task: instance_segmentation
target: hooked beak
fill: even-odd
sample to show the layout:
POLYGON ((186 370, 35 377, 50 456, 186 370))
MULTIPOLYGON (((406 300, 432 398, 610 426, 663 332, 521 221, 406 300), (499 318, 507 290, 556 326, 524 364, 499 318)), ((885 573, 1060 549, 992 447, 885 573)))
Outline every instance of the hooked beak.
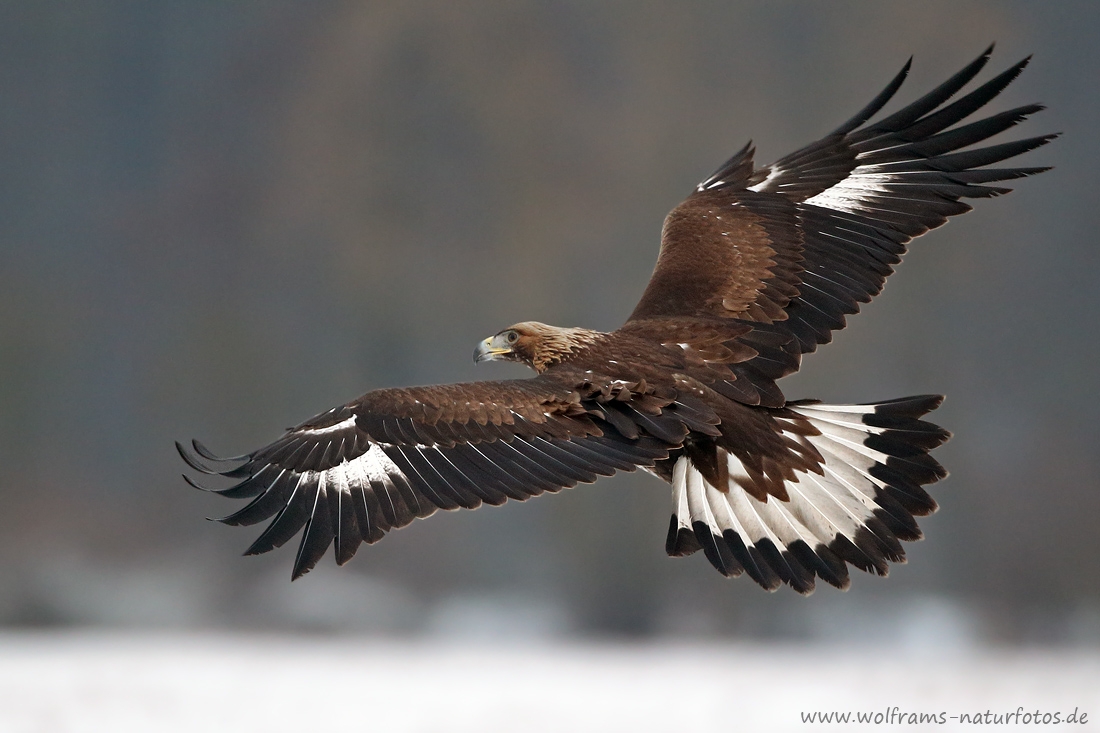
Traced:
POLYGON ((486 339, 479 343, 474 352, 473 358, 476 364, 485 361, 502 360, 506 355, 511 353, 511 348, 505 345, 500 342, 499 336, 495 336, 486 339))

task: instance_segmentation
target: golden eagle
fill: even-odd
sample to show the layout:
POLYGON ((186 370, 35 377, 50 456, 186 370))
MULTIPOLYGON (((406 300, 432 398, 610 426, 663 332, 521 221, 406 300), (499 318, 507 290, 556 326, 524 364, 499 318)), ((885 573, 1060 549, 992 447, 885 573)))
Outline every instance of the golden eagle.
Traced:
POLYGON ((609 333, 523 321, 479 343, 474 360, 511 360, 531 367, 538 375, 528 379, 377 390, 308 420, 266 447, 236 458, 220 459, 196 441, 178 451, 193 470, 237 480, 218 494, 251 502, 219 522, 243 526, 273 519, 245 554, 267 553, 302 532, 291 577, 303 576, 333 544, 338 565, 349 561, 358 548, 433 512, 523 500, 621 471, 646 470, 672 485, 672 514, 666 544, 668 555, 683 556, 700 550, 725 577, 746 574, 769 591, 785 582, 802 595, 813 591, 816 577, 843 590, 850 584, 847 564, 882 575, 905 555, 900 542, 922 537, 914 517, 930 514, 937 505, 922 487, 947 475, 929 452, 951 434, 920 418, 941 404, 941 396, 919 396, 863 405, 829 405, 810 400, 788 401, 776 384, 880 291, 912 239, 970 209, 961 199, 991 197, 1011 190, 987 184, 1028 176, 1047 169, 986 167, 1046 144, 1054 134, 972 148, 1043 108, 1030 104, 957 126, 1002 91, 1026 66, 1028 58, 948 104, 987 62, 993 47, 931 92, 891 115, 869 123, 904 82, 910 63, 866 107, 830 134, 768 166, 756 169, 750 143, 707 178, 665 220, 656 268, 636 308, 623 327, 609 333))

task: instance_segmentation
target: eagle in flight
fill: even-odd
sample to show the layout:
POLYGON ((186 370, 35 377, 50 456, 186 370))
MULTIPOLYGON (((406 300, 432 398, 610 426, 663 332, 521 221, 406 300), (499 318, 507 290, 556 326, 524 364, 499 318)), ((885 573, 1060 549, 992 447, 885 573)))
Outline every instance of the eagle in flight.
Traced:
POLYGON ((177 449, 192 470, 236 480, 217 494, 250 502, 218 522, 249 526, 272 519, 245 554, 270 552, 301 532, 292 578, 312 569, 332 544, 337 564, 347 563, 360 547, 433 512, 523 500, 621 471, 644 470, 671 484, 672 510, 665 550, 673 557, 699 552, 725 577, 746 574, 768 591, 785 583, 801 594, 813 592, 816 577, 843 590, 850 584, 848 566, 886 576, 889 562, 904 562, 902 542, 922 537, 915 518, 938 508, 924 488, 947 474, 929 452, 951 437, 947 431, 920 418, 941 404, 941 395, 908 397, 871 404, 832 405, 813 400, 789 401, 776 384, 882 289, 910 240, 971 209, 962 199, 992 197, 1011 190, 995 183, 1032 175, 1047 168, 989 167, 1047 143, 1055 134, 972 148, 1043 108, 1031 104, 958 125, 995 97, 1025 68, 1028 58, 947 104, 986 65, 993 47, 931 92, 879 121, 870 122, 906 79, 909 62, 869 104, 832 133, 768 166, 756 168, 750 143, 704 180, 665 219, 656 267, 637 307, 623 326, 610 333, 521 321, 478 343, 474 359, 515 361, 535 370, 533 378, 377 390, 298 425, 266 447, 236 458, 220 459, 198 442, 177 449))

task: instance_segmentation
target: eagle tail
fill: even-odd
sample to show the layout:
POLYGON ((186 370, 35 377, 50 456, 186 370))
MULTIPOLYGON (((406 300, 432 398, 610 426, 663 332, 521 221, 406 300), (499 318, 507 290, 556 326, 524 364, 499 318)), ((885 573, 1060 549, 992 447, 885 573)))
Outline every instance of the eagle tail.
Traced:
POLYGON ((932 513, 938 506, 922 487, 946 477, 947 471, 928 453, 951 437, 949 432, 920 418, 941 404, 942 396, 927 395, 862 405, 828 405, 815 401, 793 402, 772 412, 776 426, 799 459, 783 477, 780 491, 775 478, 747 468, 734 453, 715 445, 716 458, 727 485, 718 489, 707 477, 715 472, 698 470, 686 453, 678 456, 672 470, 673 512, 666 549, 670 555, 679 556, 702 550, 712 565, 726 576, 748 575, 766 589, 775 590, 784 582, 803 595, 813 592, 816 577, 843 590, 850 584, 847 564, 885 577, 889 562, 905 562, 901 540, 912 541, 923 537, 914 517, 932 513))

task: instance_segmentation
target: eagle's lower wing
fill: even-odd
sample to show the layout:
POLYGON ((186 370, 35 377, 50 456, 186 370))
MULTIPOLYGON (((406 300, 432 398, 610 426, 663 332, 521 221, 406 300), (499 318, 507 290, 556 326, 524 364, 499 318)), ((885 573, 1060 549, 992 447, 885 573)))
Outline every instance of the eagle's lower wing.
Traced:
POLYGON ((801 356, 824 342, 881 289, 911 239, 970 209, 961 199, 995 196, 1011 189, 986 184, 1032 175, 1046 168, 986 168, 1047 143, 1054 134, 966 150, 1011 127, 1043 107, 1027 105, 955 127, 1002 91, 1025 67, 1026 59, 950 104, 946 104, 987 62, 991 49, 935 90, 877 123, 865 124, 884 106, 904 80, 909 64, 865 109, 828 136, 764 168, 755 170, 749 145, 703 182, 666 219, 657 267, 630 321, 655 321, 670 318, 697 318, 753 322, 754 339, 768 333, 786 340, 780 351, 766 357, 777 364, 762 367, 772 379, 796 370, 801 356))
POLYGON ((193 451, 177 444, 183 458, 194 470, 238 480, 234 485, 216 492, 226 497, 252 499, 244 508, 218 521, 234 525, 253 525, 275 517, 245 553, 258 554, 279 547, 303 531, 292 575, 296 578, 310 570, 333 543, 338 564, 347 563, 362 542, 375 543, 388 532, 441 509, 473 508, 527 498, 623 470, 631 471, 665 457, 690 429, 710 430, 716 419, 671 397, 658 397, 647 385, 577 378, 573 382, 541 377, 532 379, 379 390, 306 421, 263 449, 232 459, 219 459, 195 441, 193 451))

